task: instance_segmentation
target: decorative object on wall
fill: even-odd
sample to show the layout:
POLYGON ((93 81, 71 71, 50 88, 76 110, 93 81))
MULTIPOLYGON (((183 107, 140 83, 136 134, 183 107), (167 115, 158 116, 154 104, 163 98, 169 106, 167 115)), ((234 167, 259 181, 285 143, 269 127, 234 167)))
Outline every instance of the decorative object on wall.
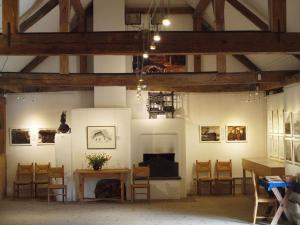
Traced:
POLYGON ((165 115, 166 118, 173 118, 174 116, 175 109, 177 104, 176 101, 176 96, 174 92, 148 92, 148 103, 147 107, 150 119, 155 119, 160 115, 165 115))
POLYGON ((293 113, 292 116, 293 125, 292 127, 293 129, 291 130, 293 130, 292 134, 293 132, 293 137, 300 137, 300 112, 296 112, 298 113, 293 113))
POLYGON ((246 140, 247 135, 246 126, 227 126, 226 129, 227 142, 246 142, 247 138, 246 140))
POLYGON ((268 133, 271 133, 269 134, 273 133, 273 120, 272 115, 273 117, 272 112, 273 111, 269 111, 267 115, 268 125, 268 133))
POLYGON ((30 130, 28 129, 10 129, 10 144, 13 145, 31 145, 30 134, 30 130))
POLYGON ((284 111, 280 109, 278 111, 278 130, 280 134, 284 134, 285 133, 284 124, 284 111))
POLYGON ((293 149, 293 144, 292 139, 285 139, 284 145, 285 153, 285 160, 289 162, 292 162, 293 160, 293 153, 292 155, 293 149))
POLYGON ((126 13, 125 16, 125 24, 128 25, 140 25, 141 23, 141 13, 126 13))
POLYGON ((272 157, 277 158, 278 158, 279 154, 279 140, 278 136, 273 136, 273 148, 272 157))
POLYGON ((278 112, 277 110, 273 110, 272 112, 273 124, 273 133, 278 134, 279 132, 279 127, 278 116, 278 112))
POLYGON ((61 115, 60 123, 61 121, 61 123, 58 129, 58 133, 71 133, 71 129, 66 123, 66 111, 63 111, 61 115))
POLYGON ((295 141, 294 139, 293 143, 294 159, 295 163, 299 164, 300 166, 300 140, 295 141))
POLYGON ((86 160, 87 158, 89 167, 91 167, 95 170, 97 170, 102 169, 103 165, 112 158, 111 157, 111 156, 105 153, 92 153, 94 154, 90 154, 86 155, 86 160))
POLYGON ((285 138, 283 135, 278 137, 279 138, 278 143, 278 158, 282 160, 286 159, 285 158, 284 151, 284 138, 285 138))
POLYGON ((116 127, 114 126, 88 126, 87 129, 87 148, 90 149, 115 149, 116 147, 116 127))
POLYGON ((38 143, 39 145, 50 144, 54 144, 55 142, 55 134, 57 133, 56 129, 39 129, 38 132, 38 143))
POLYGON ((203 142, 220 142, 220 126, 200 126, 200 141, 203 142))
POLYGON ((292 114, 289 112, 284 112, 284 123, 285 135, 287 136, 291 136, 292 134, 292 114))

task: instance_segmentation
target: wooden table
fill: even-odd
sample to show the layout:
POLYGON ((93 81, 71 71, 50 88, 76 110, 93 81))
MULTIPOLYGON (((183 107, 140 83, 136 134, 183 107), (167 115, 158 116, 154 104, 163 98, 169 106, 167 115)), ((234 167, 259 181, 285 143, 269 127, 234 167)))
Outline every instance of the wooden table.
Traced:
POLYGON ((258 176, 281 176, 285 175, 285 168, 284 163, 274 160, 266 158, 244 158, 242 159, 243 177, 243 192, 245 195, 246 191, 246 171, 254 171, 254 173, 258 176))
POLYGON ((97 171, 90 169, 76 169, 74 173, 76 175, 78 175, 79 181, 78 193, 79 197, 79 201, 83 202, 84 198, 84 181, 86 177, 96 177, 103 178, 118 179, 120 180, 121 190, 121 201, 123 202, 125 198, 123 197, 125 196, 124 191, 124 186, 126 179, 130 172, 130 169, 126 168, 121 168, 123 169, 102 169, 97 171))

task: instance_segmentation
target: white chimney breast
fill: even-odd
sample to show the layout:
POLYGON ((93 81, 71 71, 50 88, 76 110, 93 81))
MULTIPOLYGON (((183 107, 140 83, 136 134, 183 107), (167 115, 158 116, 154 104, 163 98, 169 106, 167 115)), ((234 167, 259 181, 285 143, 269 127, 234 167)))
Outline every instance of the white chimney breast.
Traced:
POLYGON ((97 86, 99 87, 94 87, 94 107, 97 108, 121 108, 126 107, 126 87, 124 86, 97 86))

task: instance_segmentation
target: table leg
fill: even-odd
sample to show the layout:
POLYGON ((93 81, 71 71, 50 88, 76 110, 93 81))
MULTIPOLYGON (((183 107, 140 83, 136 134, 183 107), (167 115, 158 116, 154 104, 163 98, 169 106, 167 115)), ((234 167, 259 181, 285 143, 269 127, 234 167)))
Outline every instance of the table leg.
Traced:
POLYGON ((272 221, 271 225, 277 225, 278 222, 282 213, 283 212, 284 212, 287 218, 290 222, 292 221, 289 213, 287 209, 287 205, 288 199, 292 191, 289 189, 287 189, 284 197, 283 198, 281 194, 278 189, 279 188, 272 188, 272 190, 275 196, 279 203, 280 204, 272 221))
POLYGON ((247 170, 243 169, 243 193, 245 196, 246 192, 246 171, 247 170))
POLYGON ((79 175, 79 201, 82 202, 84 198, 84 177, 83 175, 79 175))
POLYGON ((122 173, 120 177, 121 192, 121 202, 124 202, 124 176, 122 173))

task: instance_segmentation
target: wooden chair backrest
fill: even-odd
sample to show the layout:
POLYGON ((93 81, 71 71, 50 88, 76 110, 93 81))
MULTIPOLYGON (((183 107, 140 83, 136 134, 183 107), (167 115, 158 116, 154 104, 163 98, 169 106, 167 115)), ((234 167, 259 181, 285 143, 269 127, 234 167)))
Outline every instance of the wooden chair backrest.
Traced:
POLYGON ((48 172, 50 167, 50 163, 46 164, 39 164, 35 163, 35 180, 38 180, 43 178, 47 178, 48 176, 48 172))
POLYGON ((133 182, 134 183, 137 181, 146 180, 148 184, 149 182, 150 172, 150 168, 148 167, 135 167, 135 165, 134 165, 132 170, 132 174, 133 182))
POLYGON ((230 161, 220 161, 216 160, 215 168, 216 172, 216 176, 218 177, 227 176, 232 177, 232 163, 231 159, 230 161))
POLYGON ((256 175, 253 170, 252 172, 251 170, 252 180, 253 187, 255 199, 258 199, 258 195, 257 184, 256 175))
POLYGON ((64 184, 64 165, 60 166, 62 167, 50 167, 48 171, 49 184, 50 183, 52 183, 52 180, 55 179, 60 179, 62 180, 62 184, 64 184))
POLYGON ((201 177, 201 175, 204 175, 206 173, 208 177, 212 177, 211 168, 211 160, 203 162, 196 160, 196 173, 197 179, 201 177))
POLYGON ((33 181, 33 163, 32 163, 28 165, 23 165, 19 163, 18 162, 17 171, 17 179, 20 180, 26 180, 33 181))

